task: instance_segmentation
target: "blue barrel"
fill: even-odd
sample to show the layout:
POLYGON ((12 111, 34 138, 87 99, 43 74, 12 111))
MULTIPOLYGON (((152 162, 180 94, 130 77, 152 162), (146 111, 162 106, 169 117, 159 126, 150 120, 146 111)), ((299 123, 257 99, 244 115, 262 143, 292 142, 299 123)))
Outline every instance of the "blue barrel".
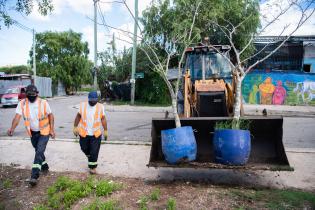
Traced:
POLYGON ((215 162, 218 163, 228 165, 245 165, 248 161, 251 149, 251 145, 250 132, 247 130, 222 129, 219 129, 214 131, 213 145, 215 157, 215 162))
POLYGON ((162 151, 165 157, 165 160, 170 164, 175 164, 183 162, 187 162, 192 161, 196 159, 197 147, 195 138, 192 127, 190 126, 186 126, 184 127, 177 128, 173 129, 163 130, 161 132, 162 147, 162 151))

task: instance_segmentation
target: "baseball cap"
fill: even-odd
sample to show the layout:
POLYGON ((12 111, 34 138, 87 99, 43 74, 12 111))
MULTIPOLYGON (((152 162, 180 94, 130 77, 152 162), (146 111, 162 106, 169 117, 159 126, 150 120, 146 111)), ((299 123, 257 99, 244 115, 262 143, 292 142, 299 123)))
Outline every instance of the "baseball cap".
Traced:
POLYGON ((98 96, 96 91, 91 91, 90 93, 89 91, 88 97, 88 101, 94 102, 98 102, 98 96))
POLYGON ((28 85, 26 88, 26 95, 31 96, 36 96, 38 94, 38 90, 37 90, 36 86, 31 84, 32 85, 28 85))

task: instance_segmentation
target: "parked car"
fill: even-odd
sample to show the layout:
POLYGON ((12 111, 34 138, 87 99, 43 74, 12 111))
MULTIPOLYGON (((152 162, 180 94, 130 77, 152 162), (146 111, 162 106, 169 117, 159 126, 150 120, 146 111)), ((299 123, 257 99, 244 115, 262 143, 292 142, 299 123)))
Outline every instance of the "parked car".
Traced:
POLYGON ((25 87, 23 86, 19 86, 15 87, 12 87, 6 90, 4 94, 3 94, 1 98, 1 102, 3 107, 12 106, 17 106, 20 100, 26 98, 25 87))

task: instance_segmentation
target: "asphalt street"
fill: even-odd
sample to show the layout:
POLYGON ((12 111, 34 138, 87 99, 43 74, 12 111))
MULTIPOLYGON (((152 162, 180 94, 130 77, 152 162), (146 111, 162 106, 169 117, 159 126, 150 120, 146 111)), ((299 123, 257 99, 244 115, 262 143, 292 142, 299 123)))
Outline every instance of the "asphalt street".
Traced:
MULTIPOLYGON (((117 140, 122 141, 150 141, 151 131, 151 123, 152 117, 163 117, 165 113, 157 111, 150 112, 128 111, 118 111, 108 110, 105 104, 105 112, 108 123, 109 139, 113 141, 117 140)), ((78 106, 80 102, 87 100, 87 96, 73 96, 53 99, 48 101, 55 116, 55 121, 56 139, 65 139, 76 138, 72 133, 74 119, 78 110, 78 106)), ((15 108, 0 108, 0 138, 6 136, 6 131, 10 126, 15 113, 15 108)), ((17 137, 26 137, 25 129, 22 120, 17 128, 16 128, 14 136, 17 137)))

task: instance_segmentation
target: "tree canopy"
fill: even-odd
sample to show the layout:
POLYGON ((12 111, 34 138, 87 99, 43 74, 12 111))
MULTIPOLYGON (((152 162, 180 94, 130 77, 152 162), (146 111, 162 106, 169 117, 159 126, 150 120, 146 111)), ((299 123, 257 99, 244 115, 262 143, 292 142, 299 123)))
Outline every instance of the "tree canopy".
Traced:
MULTIPOLYGON (((2 25, 8 26, 13 25, 14 21, 11 17, 12 10, 20 13, 24 15, 28 15, 33 11, 34 7, 34 0, 9 0, 11 1, 5 0, 0 0, 0 30, 2 25)), ((46 15, 53 10, 52 0, 35 0, 38 5, 38 12, 42 15, 46 15)))
MULTIPOLYGON (((91 73, 92 63, 88 59, 89 50, 87 42, 81 42, 82 34, 74 32, 70 30, 65 32, 48 32, 40 33, 36 34, 36 62, 37 74, 40 76, 52 77, 53 82, 61 81, 65 85, 67 93, 77 89, 83 84, 91 82, 91 73)), ((30 53, 30 57, 32 58, 33 52, 31 49, 30 53)), ((34 61, 30 60, 31 64, 34 61)))
MULTIPOLYGON (((243 21, 246 21, 239 29, 237 34, 233 37, 236 44, 236 48, 240 48, 247 43, 253 33, 255 33, 260 24, 259 17, 259 0, 220 0, 216 1, 208 0, 204 0, 201 4, 193 31, 194 43, 201 42, 202 38, 209 37, 211 44, 229 44, 228 40, 225 37, 220 29, 213 27, 210 21, 216 21, 221 25, 227 25, 230 21, 234 26, 243 21)), ((175 33, 179 33, 188 28, 191 22, 195 4, 195 0, 157 0, 154 4, 143 12, 143 16, 141 20, 144 27, 144 36, 146 41, 159 45, 164 48, 171 44, 175 33)), ((254 48, 249 48, 247 54, 251 52, 254 48)))
POLYGON ((29 67, 30 66, 22 65, 19 65, 15 66, 8 66, 0 67, 0 72, 3 72, 7 74, 26 74, 30 72, 31 71, 29 67))

